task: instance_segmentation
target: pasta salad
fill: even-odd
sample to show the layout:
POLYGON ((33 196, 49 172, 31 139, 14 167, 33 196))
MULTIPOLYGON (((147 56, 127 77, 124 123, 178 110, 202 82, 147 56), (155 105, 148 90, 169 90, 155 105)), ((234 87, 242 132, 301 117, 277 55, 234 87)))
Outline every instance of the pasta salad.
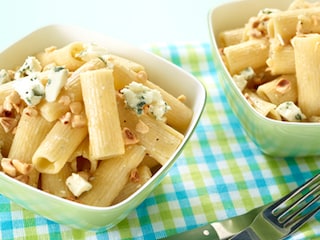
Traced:
POLYGON ((91 43, 73 42, 60 48, 51 46, 32 56, 28 56, 23 63, 15 69, 0 69, 0 119, 1 151, 0 170, 10 176, 29 185, 60 197, 88 205, 105 207, 121 202, 145 184, 167 161, 181 143, 193 114, 192 110, 184 103, 185 97, 172 95, 149 80, 147 72, 143 66, 133 61, 109 53, 107 49, 91 43))

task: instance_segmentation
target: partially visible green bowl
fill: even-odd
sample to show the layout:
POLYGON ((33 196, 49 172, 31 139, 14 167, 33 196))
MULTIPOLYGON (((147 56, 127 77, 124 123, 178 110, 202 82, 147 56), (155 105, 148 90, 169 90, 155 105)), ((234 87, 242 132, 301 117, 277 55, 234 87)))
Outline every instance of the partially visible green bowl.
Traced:
POLYGON ((229 2, 214 7, 209 11, 208 20, 209 30, 211 39, 214 63, 217 69, 219 81, 229 103, 233 111, 238 118, 243 128, 247 134, 262 152, 268 155, 281 157, 298 156, 311 156, 320 155, 319 139, 320 133, 320 123, 303 123, 278 121, 263 116, 259 113, 250 105, 234 82, 225 65, 219 53, 219 48, 218 37, 220 32, 244 26, 244 24, 248 21, 249 17, 257 15, 258 11, 264 8, 275 8, 285 10, 292 1, 290 0, 262 0, 258 1, 254 0, 242 0, 229 2))

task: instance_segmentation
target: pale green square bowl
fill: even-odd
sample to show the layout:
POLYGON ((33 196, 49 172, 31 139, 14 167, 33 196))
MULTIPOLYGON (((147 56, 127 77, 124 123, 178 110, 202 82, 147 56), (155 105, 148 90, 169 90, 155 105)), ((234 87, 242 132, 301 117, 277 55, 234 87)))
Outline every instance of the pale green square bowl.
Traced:
POLYGON ((243 128, 247 134, 262 152, 268 155, 281 157, 296 156, 312 156, 320 154, 319 140, 320 132, 320 123, 305 123, 283 122, 270 119, 261 115, 249 105, 242 92, 238 89, 223 62, 219 53, 218 36, 221 31, 241 27, 248 21, 249 17, 257 15, 258 11, 264 8, 276 8, 286 10, 292 0, 240 0, 225 3, 214 7, 209 11, 208 18, 208 23, 211 40, 214 63, 216 67, 220 84, 233 111, 238 118, 243 128))
POLYGON ((112 53, 132 60, 138 62, 144 66, 148 74, 150 80, 157 84, 175 96, 177 96, 183 93, 187 99, 186 103, 193 111, 193 117, 184 135, 185 136, 181 144, 167 162, 156 173, 147 183, 131 196, 125 200, 113 206, 107 207, 94 207, 81 204, 60 198, 29 186, 9 177, 0 171, 0 193, 25 208, 37 214, 61 224, 80 229, 97 231, 110 228, 118 223, 122 220, 148 196, 163 179, 177 159, 194 130, 199 120, 205 105, 206 93, 204 86, 193 76, 170 62, 155 55, 115 39, 84 29, 72 26, 54 25, 50 25, 37 30, 27 36, 0 53, 0 68, 10 68, 20 65, 28 55, 32 55, 52 45, 60 47, 74 41, 81 41, 89 43, 95 43, 100 46, 105 47, 112 53))

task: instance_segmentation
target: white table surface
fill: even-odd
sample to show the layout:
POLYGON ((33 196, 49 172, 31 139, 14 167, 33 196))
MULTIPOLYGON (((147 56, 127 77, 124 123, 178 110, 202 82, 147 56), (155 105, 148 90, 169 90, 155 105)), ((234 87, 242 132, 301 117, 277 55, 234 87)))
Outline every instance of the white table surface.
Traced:
POLYGON ((182 42, 191 42, 198 41, 203 42, 210 41, 208 32, 207 17, 209 9, 216 4, 219 4, 227 0, 119 0, 57 0, 53 1, 41 0, 3 0, 0 4, 1 13, 0 16, 0 27, 1 31, 0 42, 0 51, 34 30, 46 25, 53 24, 65 24, 78 25, 95 31, 99 31, 115 38, 117 38, 138 46, 146 44, 151 44, 159 42, 173 43, 182 42))

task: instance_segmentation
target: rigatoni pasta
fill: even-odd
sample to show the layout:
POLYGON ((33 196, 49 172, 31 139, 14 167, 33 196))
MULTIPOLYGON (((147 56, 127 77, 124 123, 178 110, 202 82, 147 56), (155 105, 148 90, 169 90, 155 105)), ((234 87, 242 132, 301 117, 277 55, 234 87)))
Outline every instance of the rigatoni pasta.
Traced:
POLYGON ((73 71, 77 69, 85 63, 78 55, 78 54, 84 50, 84 47, 82 42, 73 42, 63 47, 58 49, 54 47, 47 48, 44 52, 41 52, 36 55, 37 59, 41 62, 42 66, 45 66, 53 63, 60 66, 64 66, 71 71, 73 71))
POLYGON ((242 42, 238 44, 229 46, 224 49, 224 53, 226 64, 231 74, 235 74, 249 66, 255 69, 258 69, 266 65, 266 61, 269 55, 269 43, 265 40, 250 40, 248 41, 242 42))
POLYGON ((192 110, 184 103, 186 99, 182 92, 180 96, 173 96, 160 87, 154 84, 141 64, 113 54, 109 54, 107 50, 91 43, 74 42, 60 48, 54 46, 46 48, 44 51, 28 57, 16 70, 0 70, 9 73, 0 85, 0 125, 1 147, 0 170, 9 176, 54 195, 84 204, 96 206, 108 206, 119 203, 145 184, 159 168, 167 162, 182 142, 193 115, 192 110))
POLYGON ((139 117, 133 112, 129 110, 121 99, 118 99, 118 104, 119 116, 121 123, 122 128, 127 130, 123 133, 129 137, 133 136, 137 138, 142 145, 146 148, 146 152, 162 165, 163 165, 168 161, 170 157, 181 142, 183 138, 182 134, 173 128, 167 125, 163 122, 159 122, 151 116, 145 115, 139 117))
POLYGON ((127 146, 124 154, 120 156, 115 157, 105 161, 102 161, 96 171, 94 172, 91 183, 93 187, 92 192, 87 192, 83 194, 79 197, 79 201, 89 205, 100 206, 106 206, 111 205, 112 202, 117 196, 125 185, 128 180, 130 176, 130 172, 134 169, 138 167, 140 163, 143 159, 145 155, 145 151, 144 146, 138 145, 127 146))
POLYGON ((242 40, 244 29, 244 28, 240 27, 242 28, 238 28, 229 30, 222 32, 219 36, 219 40, 221 44, 222 47, 225 47, 237 44, 241 42, 242 40))
POLYGON ((127 182, 118 195, 113 201, 113 205, 114 204, 118 203, 127 198, 139 189, 152 177, 152 173, 149 167, 145 165, 141 164, 138 168, 134 169, 130 172, 129 177, 127 182))
MULTIPOLYGON (((19 123, 17 126, 11 146, 8 155, 9 158, 14 159, 18 159, 22 162, 30 164, 32 163, 32 158, 35 152, 54 124, 48 121, 43 118, 33 109, 28 107, 23 110, 19 123)), ((39 172, 34 168, 29 176, 28 184, 32 186, 38 186, 39 172)))
POLYGON ((67 178, 73 173, 72 169, 69 162, 62 167, 62 168, 59 172, 54 174, 42 173, 40 178, 41 188, 44 191, 66 199, 74 199, 75 197, 69 189, 65 183, 67 178))
POLYGON ((298 97, 297 83, 296 76, 294 75, 281 75, 275 79, 260 85, 257 89, 257 94, 262 98, 276 105, 278 105, 286 101, 289 101, 296 102, 298 97))
POLYGON ((320 115, 320 106, 319 102, 320 96, 320 82, 319 78, 320 74, 320 34, 310 34, 303 36, 296 36, 292 41, 293 47, 295 51, 295 57, 298 92, 299 107, 300 107, 302 111, 307 117, 318 116, 320 115))
POLYGON ((73 128, 70 122, 66 124, 58 120, 53 127, 43 140, 39 146, 36 150, 32 157, 32 162, 35 168, 40 172, 52 174, 58 173, 63 167, 69 158, 85 138, 88 133, 87 127, 81 127, 73 128))
POLYGON ((295 59, 294 50, 291 44, 282 46, 273 43, 270 44, 270 49, 268 58, 266 62, 268 69, 271 73, 271 74, 275 76, 283 74, 295 74, 296 70, 295 69, 295 59))
POLYGON ((89 142, 91 159, 102 160, 124 154, 124 143, 119 118, 117 117, 118 111, 116 101, 116 94, 114 86, 114 79, 111 70, 102 69, 100 70, 93 70, 80 74, 82 93, 84 100, 85 109, 88 120, 88 127, 90 143, 89 142))

